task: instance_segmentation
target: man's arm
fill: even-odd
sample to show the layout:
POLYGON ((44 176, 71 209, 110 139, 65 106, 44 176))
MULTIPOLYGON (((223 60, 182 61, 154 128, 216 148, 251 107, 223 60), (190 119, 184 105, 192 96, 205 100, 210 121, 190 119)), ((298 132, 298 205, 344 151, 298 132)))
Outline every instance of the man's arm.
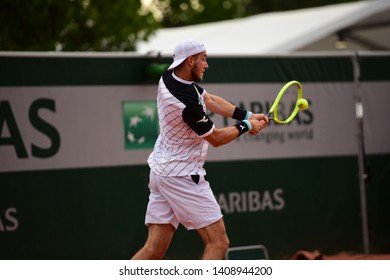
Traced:
MULTIPOLYGON (((216 95, 210 94, 212 93, 205 92, 204 97, 204 101, 206 105, 206 108, 211 111, 220 115, 231 118, 234 118, 234 113, 236 109, 236 106, 232 104, 228 101, 216 95)), ((259 114, 251 113, 250 112, 248 120, 254 120, 263 121, 263 125, 268 124, 269 120, 267 116, 263 114, 259 114)))
MULTIPOLYGON (((239 137, 243 133, 239 124, 238 125, 222 128, 214 128, 212 133, 204 138, 206 140, 212 145, 216 147, 229 143, 239 137)), ((213 112, 226 117, 233 118, 234 113, 237 107, 226 100, 218 96, 205 92, 204 96, 203 98, 207 109, 213 112)), ((268 118, 262 114, 250 114, 250 118, 246 121, 249 125, 248 129, 244 129, 244 132, 248 131, 250 134, 255 135, 262 129, 266 127, 268 123, 268 118)))
POLYGON ((213 112, 226 117, 232 118, 234 111, 236 106, 235 106, 226 100, 220 97, 207 92, 206 91, 203 98, 207 109, 213 112))
MULTIPOLYGON (((207 141, 214 147, 218 147, 229 143, 234 140, 238 138, 241 134, 237 127, 233 126, 228 126, 230 127, 218 128, 214 128, 212 133, 205 137, 203 138, 207 141)), ((255 134, 257 134, 259 130, 257 126, 250 125, 254 128, 251 128, 250 133, 255 134)))

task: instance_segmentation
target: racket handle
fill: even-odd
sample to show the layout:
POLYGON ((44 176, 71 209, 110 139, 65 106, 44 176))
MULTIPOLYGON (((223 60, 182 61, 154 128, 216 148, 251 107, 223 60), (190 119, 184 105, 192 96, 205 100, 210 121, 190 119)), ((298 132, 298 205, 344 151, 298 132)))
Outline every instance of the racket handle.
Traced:
POLYGON ((274 118, 273 117, 269 117, 271 116, 271 112, 270 112, 265 116, 267 116, 269 120, 273 120, 274 122, 274 118))

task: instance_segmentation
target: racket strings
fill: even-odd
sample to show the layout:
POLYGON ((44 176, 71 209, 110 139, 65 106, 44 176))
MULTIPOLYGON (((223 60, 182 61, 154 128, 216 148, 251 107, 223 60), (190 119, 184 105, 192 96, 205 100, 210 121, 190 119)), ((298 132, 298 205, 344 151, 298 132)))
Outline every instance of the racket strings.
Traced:
POLYGON ((274 117, 281 121, 285 121, 286 120, 293 114, 294 114, 298 98, 298 90, 297 86, 293 85, 294 86, 291 86, 285 91, 276 108, 275 107, 274 117))

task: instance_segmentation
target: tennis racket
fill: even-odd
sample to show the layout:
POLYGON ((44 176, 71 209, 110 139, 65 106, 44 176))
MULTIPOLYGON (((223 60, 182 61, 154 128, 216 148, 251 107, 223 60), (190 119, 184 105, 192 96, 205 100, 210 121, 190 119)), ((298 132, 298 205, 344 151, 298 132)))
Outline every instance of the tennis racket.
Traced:
POLYGON ((308 103, 306 99, 302 98, 302 87, 299 82, 294 80, 289 82, 285 84, 279 92, 272 105, 267 116, 271 120, 272 120, 279 124, 286 124, 292 121, 299 111, 307 109, 308 103))

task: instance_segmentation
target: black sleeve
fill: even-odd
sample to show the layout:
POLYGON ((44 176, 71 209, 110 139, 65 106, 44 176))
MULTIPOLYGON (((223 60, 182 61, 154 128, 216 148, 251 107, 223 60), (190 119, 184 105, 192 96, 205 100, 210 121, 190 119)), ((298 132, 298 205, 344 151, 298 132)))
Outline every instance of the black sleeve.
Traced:
POLYGON ((212 121, 203 110, 202 106, 198 105, 189 105, 183 110, 183 114, 182 115, 183 119, 191 128, 193 130, 200 136, 204 135, 212 129, 214 125, 212 121))

